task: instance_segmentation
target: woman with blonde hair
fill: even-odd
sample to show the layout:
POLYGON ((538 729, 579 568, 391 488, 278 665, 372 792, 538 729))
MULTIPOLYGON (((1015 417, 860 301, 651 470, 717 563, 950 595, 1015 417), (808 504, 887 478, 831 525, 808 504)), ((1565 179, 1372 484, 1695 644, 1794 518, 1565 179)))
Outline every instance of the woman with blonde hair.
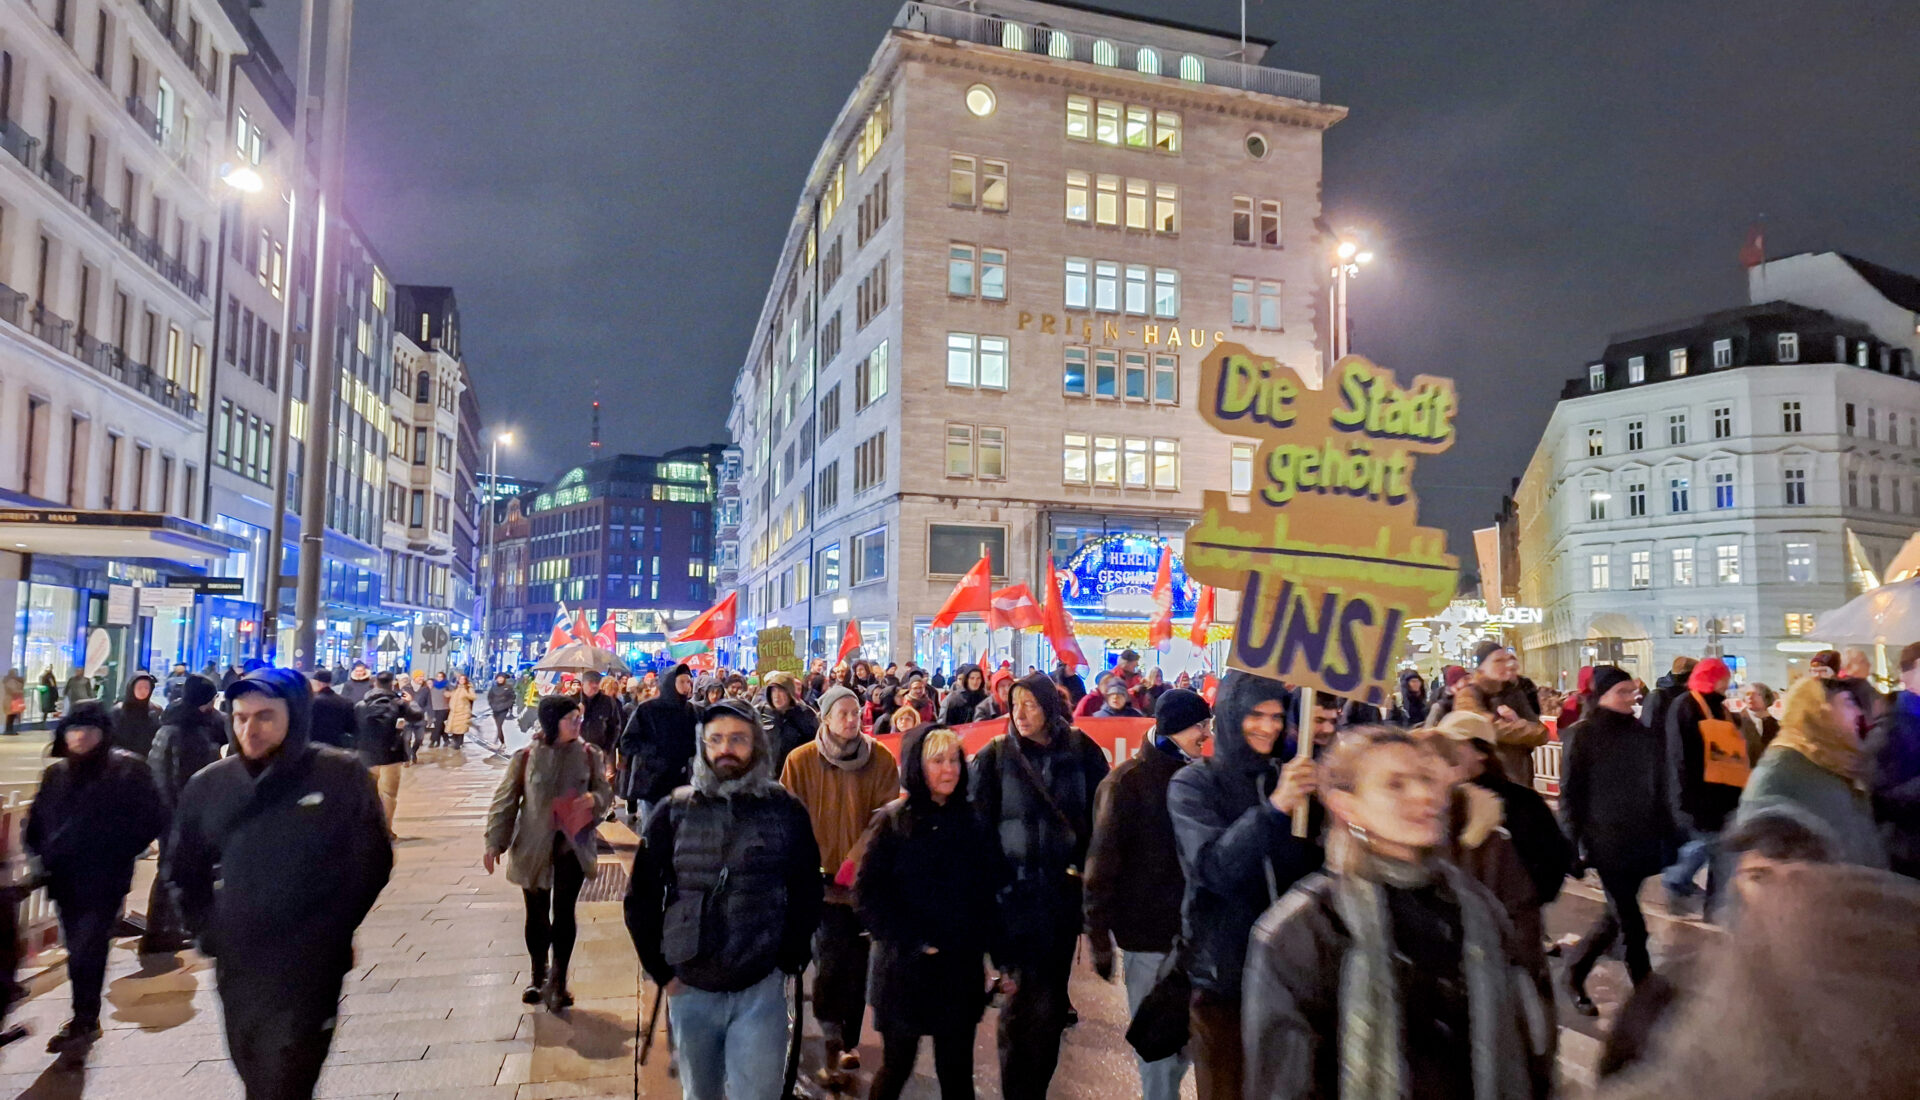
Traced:
POLYGON ((1299 881, 1253 928, 1245 975, 1243 1021, 1248 1097, 1322 1097, 1328 1100, 1385 1100, 1409 1095, 1464 1100, 1524 1100, 1543 1093, 1549 1071, 1545 1017, 1499 902, 1470 876, 1438 855, 1447 838, 1450 775, 1429 747, 1397 727, 1367 726, 1345 731, 1326 756, 1315 785, 1332 816, 1326 869, 1299 881))
POLYGON ((1861 696, 1872 689, 1858 679, 1822 679, 1810 677, 1801 680, 1787 695, 1779 732, 1753 771, 1739 799, 1734 825, 1770 808, 1788 804, 1818 819, 1838 847, 1837 861, 1884 869, 1888 864, 1884 844, 1874 820, 1868 790, 1869 776, 1862 735, 1868 701, 1861 696))
POLYGON ((463 750, 465 737, 472 725, 474 704, 478 696, 467 674, 458 674, 454 687, 447 694, 449 706, 448 715, 445 725, 445 733, 451 740, 456 752, 463 750))

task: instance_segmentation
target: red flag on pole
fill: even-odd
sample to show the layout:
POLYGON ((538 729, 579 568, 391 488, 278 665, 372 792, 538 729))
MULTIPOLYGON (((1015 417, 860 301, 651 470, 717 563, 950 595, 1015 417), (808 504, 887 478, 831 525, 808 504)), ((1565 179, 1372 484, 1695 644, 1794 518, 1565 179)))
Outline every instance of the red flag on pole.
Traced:
POLYGON ((1757 222, 1749 230, 1739 254, 1741 264, 1747 268, 1759 266, 1766 261, 1764 234, 1763 226, 1757 222))
POLYGON ((960 614, 971 612, 985 614, 991 609, 991 594, 990 559, 984 555, 959 581, 932 621, 931 626, 936 629, 950 626, 960 614))
POLYGON ((1216 592, 1213 586, 1202 586, 1197 600, 1194 617, 1190 632, 1190 641, 1197 647, 1204 647, 1209 642, 1209 631, 1215 620, 1216 608, 1216 592))
POLYGON ((547 651, 550 652, 571 642, 572 638, 569 629, 570 617, 563 603, 558 608, 551 630, 547 651))
POLYGON ((617 649, 617 627, 616 622, 612 614, 608 613, 604 618, 600 627, 593 636, 593 642, 596 647, 612 652, 617 649))
POLYGON ((857 620, 849 620, 834 663, 839 664, 846 662, 850 655, 858 652, 863 643, 857 620))
POLYGON ((576 611, 571 634, 572 640, 591 645, 593 640, 592 632, 588 628, 587 621, 584 611, 576 611))
POLYGON ((735 628, 737 603, 737 592, 730 592, 723 600, 703 613, 685 628, 670 638, 670 642, 711 641, 731 636, 735 628))
POLYGON ((1053 558, 1050 554, 1047 559, 1047 574, 1046 601, 1042 610, 1042 630, 1061 662, 1076 667, 1090 667, 1090 663, 1078 645, 1072 630, 1072 619, 1064 608, 1058 572, 1054 568, 1053 558))
POLYGON ((990 629, 1012 628, 1017 629, 1042 625, 1043 619, 1042 611, 1027 584, 1019 583, 992 593, 988 615, 988 622, 990 629))
POLYGON ((1163 542, 1160 549, 1156 578, 1152 594, 1155 610, 1148 623, 1147 640, 1150 647, 1159 648, 1171 640, 1172 627, 1171 555, 1169 546, 1163 542))

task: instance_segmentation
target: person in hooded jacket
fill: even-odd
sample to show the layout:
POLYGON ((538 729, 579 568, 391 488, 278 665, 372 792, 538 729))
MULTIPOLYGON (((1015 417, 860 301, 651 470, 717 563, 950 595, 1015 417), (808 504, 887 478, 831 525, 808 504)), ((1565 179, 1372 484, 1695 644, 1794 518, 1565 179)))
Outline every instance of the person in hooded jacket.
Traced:
POLYGON ((1687 693, 1687 684, 1699 659, 1681 655, 1673 660, 1669 673, 1658 678, 1652 690, 1645 693, 1640 710, 1640 721, 1650 729, 1665 733, 1667 712, 1675 699, 1687 693))
POLYGON ((424 721, 424 711, 396 691, 394 673, 382 671, 374 679, 374 688, 363 696, 355 708, 356 727, 354 748, 360 760, 375 778, 378 796, 384 811, 391 839, 402 771, 410 763, 410 747, 406 724, 424 721))
POLYGON ((1011 671, 1002 669, 995 671, 989 680, 989 690, 987 696, 975 708, 970 718, 973 722, 986 721, 1005 717, 1008 712, 1008 698, 1015 679, 1011 671))
MULTIPOLYGON (((187 783, 197 772, 218 760, 230 741, 226 721, 214 705, 218 689, 209 677, 189 673, 163 713, 147 759, 159 795, 171 815, 187 783)), ((191 945, 168 887, 157 875, 149 896, 146 932, 141 943, 141 953, 169 953, 191 945)), ((160 837, 163 863, 170 837, 160 837)))
POLYGON ((1780 732, 1741 793, 1734 822, 1785 803, 1814 816, 1837 841, 1836 860, 1884 870, 1889 865, 1884 845, 1873 816, 1869 788, 1869 765, 1864 753, 1862 731, 1867 721, 1862 696, 1871 689, 1859 679, 1820 679, 1808 677, 1788 692, 1780 732))
POLYGON ((496 730, 496 744, 503 749, 505 744, 505 724, 515 716, 516 693, 509 675, 505 672, 499 672, 489 686, 485 697, 488 709, 496 730))
POLYGON ((862 713, 863 730, 873 736, 885 736, 890 730, 893 713, 898 709, 900 693, 897 687, 883 682, 872 689, 862 713))
POLYGON ((161 713, 152 698, 157 681, 152 674, 142 671, 134 674, 124 687, 121 699, 112 709, 113 728, 112 733, 113 746, 144 759, 150 751, 161 713))
POLYGON ((79 1058, 100 1035, 99 1018, 108 951, 132 879, 135 861, 164 830, 167 815, 144 759, 109 744, 115 726, 105 705, 85 701, 72 705, 54 728, 51 752, 56 759, 44 771, 29 811, 22 843, 42 871, 49 896, 54 901, 67 951, 73 1016, 48 1042, 47 1051, 79 1058))
POLYGON ((356 705, 374 686, 374 680, 368 667, 363 662, 355 661, 345 682, 336 686, 339 694, 350 703, 356 705))
POLYGON ((637 707, 622 733, 619 750, 626 763, 621 794, 628 802, 630 816, 638 823, 649 807, 668 798, 676 788, 688 782, 697 748, 696 730, 698 719, 694 698, 695 682, 690 667, 683 663, 675 665, 662 680, 660 694, 637 707))
POLYGON ((1003 920, 1009 931, 1008 955, 1017 977, 1017 991, 1007 997, 999 1016, 998 1039, 1003 1095, 1010 1100, 1042 1100, 1057 1066, 1060 1040, 1071 1012, 1067 989, 1074 953, 1084 920, 1080 874, 1091 837, 1093 798, 1109 767, 1099 746, 1069 722, 1063 697, 1053 681, 1038 674, 1017 680, 1012 689, 1009 728, 986 745, 972 761, 968 798, 997 841, 1012 878, 999 899, 1003 920))
POLYGON ((902 743, 902 781, 907 796, 877 811, 853 882, 857 913, 873 939, 868 993, 875 1027, 883 1040, 883 1061, 868 1094, 869 1100, 897 1100, 912 1076, 921 1035, 931 1036, 942 1100, 970 1100, 973 1096, 973 1044, 986 1005, 984 956, 1000 959, 1005 941, 997 899, 1008 875, 995 838, 967 802, 967 763, 959 736, 950 730, 929 728, 906 735, 902 743))
POLYGON ((1665 727, 1668 764, 1677 771, 1673 789, 1678 799, 1678 819, 1691 838, 1682 847, 1677 860, 1662 876, 1672 910, 1684 913, 1688 900, 1698 892, 1693 880, 1703 865, 1709 872, 1702 914, 1710 917, 1720 897, 1722 872, 1717 859, 1717 837, 1739 802, 1742 787, 1705 780, 1706 751, 1700 725, 1704 719, 1730 721, 1724 694, 1732 676, 1727 665, 1717 657, 1696 662, 1688 676, 1684 692, 1675 696, 1666 710, 1665 727))
POLYGON ((1637 986, 1651 974, 1647 924, 1638 900, 1641 883, 1672 863, 1678 846, 1678 828, 1671 815, 1673 771, 1668 765, 1664 738, 1636 721, 1633 710, 1638 687, 1628 673, 1614 666, 1594 666, 1586 715, 1562 736, 1567 745, 1563 762, 1559 809, 1565 834, 1586 863, 1598 872, 1608 904, 1568 961, 1568 980, 1576 1012, 1591 1016, 1598 1013, 1584 986, 1593 966, 1624 933, 1628 976, 1637 986))
POLYGON ((1090 713, 1089 717, 1117 717, 1130 718, 1147 716, 1134 702, 1136 693, 1129 691, 1123 679, 1117 675, 1108 677, 1102 688, 1102 704, 1090 713))
POLYGON ((1085 681, 1074 667, 1063 662, 1056 665, 1051 676, 1055 683, 1067 690, 1069 708, 1075 708, 1088 693, 1085 681))
POLYGON ((1424 677, 1415 669, 1406 669, 1401 672, 1398 679, 1398 688, 1387 720, 1393 724, 1408 728, 1425 726, 1430 706, 1429 695, 1424 677))
POLYGON ((393 859, 387 824, 372 776, 354 754, 310 743, 311 690, 304 676, 294 670, 265 668, 249 673, 229 688, 237 752, 195 774, 181 794, 161 872, 203 954, 213 958, 231 1058, 250 1099, 310 1097, 330 1046, 344 976, 353 967, 353 935, 389 879, 393 859))
POLYGON ((357 723, 353 704, 338 693, 334 686, 336 674, 324 668, 314 672, 310 678, 313 691, 310 738, 316 743, 351 751, 355 746, 357 723))
POLYGON ((669 1022, 679 1061, 679 1077, 686 1100, 774 1100, 783 1085, 790 1036, 785 978, 805 971, 820 916, 823 887, 818 849, 805 807, 774 780, 771 737, 753 708, 741 700, 726 699, 702 711, 690 785, 679 788, 647 817, 624 903, 625 921, 643 967, 670 1003, 669 1022))
POLYGON ((989 697, 986 690, 986 675, 978 665, 967 666, 956 674, 955 685, 945 698, 939 712, 941 725, 952 726, 965 724, 973 720, 974 713, 989 697))
POLYGON ((774 775, 780 775, 789 755, 798 747, 813 742, 819 730, 820 714, 801 698, 801 689, 792 673, 776 671, 769 674, 764 683, 759 710, 772 735, 774 748, 774 775))

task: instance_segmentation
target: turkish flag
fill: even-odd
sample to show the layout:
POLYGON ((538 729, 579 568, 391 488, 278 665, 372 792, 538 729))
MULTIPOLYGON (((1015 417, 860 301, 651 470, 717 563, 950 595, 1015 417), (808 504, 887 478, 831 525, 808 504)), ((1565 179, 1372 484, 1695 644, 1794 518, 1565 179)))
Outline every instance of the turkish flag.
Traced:
POLYGON ((850 655, 858 652, 863 643, 861 637, 857 620, 849 620, 834 663, 839 664, 846 662, 850 655))
POLYGON ((737 592, 730 592, 723 600, 703 613, 685 628, 670 638, 671 642, 709 641, 731 636, 735 628, 737 604, 737 592))
POLYGON ((1090 663, 1078 645, 1072 630, 1072 619, 1064 608, 1058 572, 1054 568, 1053 558, 1050 554, 1047 559, 1047 576, 1046 601, 1042 610, 1042 630, 1060 661, 1074 667, 1090 667, 1090 663))
POLYGON ((1190 641, 1197 647, 1204 647, 1209 641, 1209 631, 1215 620, 1216 608, 1216 592, 1213 586, 1202 586, 1197 600, 1194 617, 1190 632, 1190 641))
POLYGON ((969 612, 987 614, 991 608, 991 594, 990 559, 984 555, 959 581, 932 621, 931 626, 936 629, 951 626, 960 614, 969 612))
POLYGON ((1750 268, 1763 264, 1766 259, 1763 227, 1756 223, 1749 230, 1739 254, 1740 263, 1745 267, 1750 268))
POLYGON ((992 593, 988 615, 990 629, 1011 628, 1019 629, 1042 625, 1043 620, 1042 611, 1027 584, 1019 583, 992 593))
POLYGON ((615 651, 617 644, 617 626, 614 618, 610 612, 604 619, 600 627, 593 636, 593 645, 610 652, 615 651))
POLYGON ((1148 623, 1147 640, 1150 647, 1159 648, 1172 639, 1172 603, 1170 547, 1163 542, 1160 549, 1156 578, 1152 594, 1155 610, 1148 623))

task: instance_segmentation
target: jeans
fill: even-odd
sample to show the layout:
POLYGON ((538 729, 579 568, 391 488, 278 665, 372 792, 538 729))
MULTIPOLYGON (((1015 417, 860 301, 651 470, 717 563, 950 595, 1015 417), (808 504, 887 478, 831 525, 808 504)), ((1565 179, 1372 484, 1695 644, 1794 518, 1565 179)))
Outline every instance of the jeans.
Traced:
MULTIPOLYGON (((1146 1062, 1136 1057, 1141 1079, 1143 1100, 1179 1100, 1182 1082, 1189 1066, 1187 1051, 1153 1062, 1146 1062)), ((1130 1019, 1152 988, 1167 954, 1163 952, 1140 952, 1126 951, 1123 956, 1123 974, 1130 1019)))
POLYGON ((1692 880, 1703 866, 1708 870, 1707 887, 1703 912, 1710 915, 1717 905, 1721 888, 1721 875, 1718 863, 1719 845, 1719 833, 1694 832, 1693 839, 1682 845, 1677 861, 1662 874, 1662 882, 1670 897, 1691 897, 1697 890, 1692 880))
POLYGON ((222 1004, 228 1047, 235 1070, 243 1082, 246 1100, 310 1100, 331 1045, 344 973, 315 970, 310 964, 288 964, 283 972, 238 974, 216 961, 217 988, 222 1004))
POLYGON ((552 979, 561 990, 565 990, 568 967, 576 938, 576 902, 584 881, 584 873, 571 844, 565 837, 556 833, 553 844, 551 889, 523 889, 526 908, 524 935, 531 962, 532 985, 543 985, 548 976, 550 951, 552 979))
POLYGON ((776 969, 756 984, 738 992, 720 993, 685 987, 671 998, 668 1014, 673 1041, 678 1052, 679 1074, 685 1100, 778 1100, 784 1081, 792 1022, 786 992, 786 975, 776 969))
POLYGON ((68 974, 71 991, 73 1019, 80 1024, 95 1025, 99 1020, 106 969, 112 934, 120 919, 122 905, 117 900, 107 903, 59 903, 58 917, 68 954, 68 974))

